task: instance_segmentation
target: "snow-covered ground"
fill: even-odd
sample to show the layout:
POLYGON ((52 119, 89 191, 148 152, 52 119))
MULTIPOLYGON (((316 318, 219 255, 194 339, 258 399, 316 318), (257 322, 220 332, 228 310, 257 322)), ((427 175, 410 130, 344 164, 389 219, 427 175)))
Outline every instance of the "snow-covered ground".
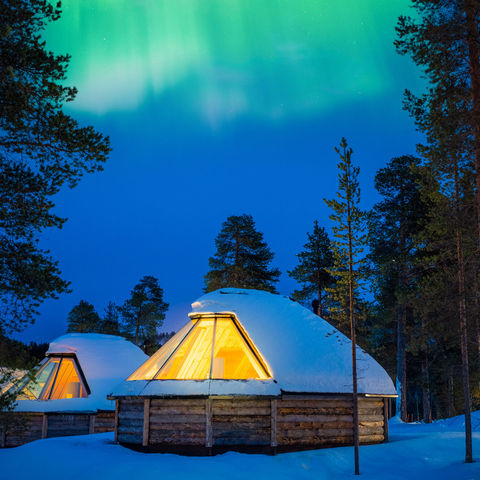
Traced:
MULTIPOLYGON (((212 457, 187 457, 168 454, 150 454, 138 453, 113 443, 113 433, 84 436, 57 438, 41 440, 19 447, 0 451, 0 479, 22 479, 49 480, 53 478, 114 480, 131 479, 145 480, 172 479, 178 480, 203 479, 291 479, 336 480, 353 478, 353 450, 349 447, 283 454, 275 456, 229 453, 212 457)), ((480 412, 475 412, 473 419, 474 429, 474 453, 476 464, 463 464, 464 452, 463 418, 458 417, 430 425, 391 423, 391 438, 389 443, 360 447, 361 478, 372 480, 403 480, 424 479, 447 480, 480 480, 480 412)))

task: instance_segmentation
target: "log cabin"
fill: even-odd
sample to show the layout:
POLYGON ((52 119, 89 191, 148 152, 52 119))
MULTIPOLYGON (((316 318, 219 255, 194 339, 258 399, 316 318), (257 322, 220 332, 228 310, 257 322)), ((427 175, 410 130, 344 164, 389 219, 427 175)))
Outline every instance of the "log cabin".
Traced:
MULTIPOLYGON (((324 320, 287 297, 261 291, 229 288, 209 293, 194 302, 187 324, 148 360, 115 389, 109 397, 116 402, 115 419, 115 440, 136 449, 193 454, 212 454, 230 450, 260 452, 271 452, 353 445, 353 412, 351 346, 350 340, 324 320)), ((360 444, 369 444, 387 441, 389 401, 397 393, 387 372, 369 355, 357 346, 360 444)))
POLYGON ((12 447, 43 438, 113 431, 115 423, 114 402, 106 398, 108 393, 130 373, 149 358, 141 349, 121 337, 112 335, 71 333, 60 337, 51 342, 45 358, 37 368, 33 377, 27 375, 9 388, 16 391, 17 397, 15 410, 0 429, 0 447, 12 447))

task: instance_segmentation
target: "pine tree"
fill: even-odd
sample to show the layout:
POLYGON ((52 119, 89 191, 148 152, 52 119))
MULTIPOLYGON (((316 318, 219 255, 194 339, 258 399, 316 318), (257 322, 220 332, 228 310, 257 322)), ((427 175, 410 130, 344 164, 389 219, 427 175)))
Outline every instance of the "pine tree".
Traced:
POLYGON ((101 324, 101 333, 113 335, 121 335, 120 314, 120 309, 115 303, 110 301, 107 306, 104 313, 101 324))
MULTIPOLYGON (((466 260, 466 245, 465 230, 462 221, 466 205, 462 187, 463 180, 470 177, 469 172, 475 172, 472 188, 476 193, 476 210, 477 224, 476 241, 478 250, 480 231, 480 47, 478 43, 480 11, 476 0, 415 0, 413 4, 418 12, 418 18, 401 17, 397 27, 398 39, 395 43, 400 54, 409 54, 417 64, 424 68, 429 83, 427 93, 419 98, 407 91, 405 105, 419 128, 425 135, 427 144, 420 149, 429 164, 439 177, 439 182, 450 202, 455 235, 456 257, 457 316, 459 325, 465 416, 466 448, 465 461, 470 464, 473 460, 470 410, 471 412, 470 381, 468 350, 466 260)), ((477 327, 478 348, 480 354, 480 331, 477 327)), ((478 306, 478 290, 474 294, 478 306)), ((473 284, 478 285, 478 274, 473 284)))
POLYGON ((304 246, 305 250, 297 254, 299 263, 293 270, 288 272, 289 276, 293 278, 302 285, 302 289, 294 291, 292 297, 297 301, 304 303, 309 302, 313 299, 312 305, 319 305, 314 310, 319 316, 323 316, 327 314, 324 291, 333 284, 333 279, 328 270, 333 267, 333 257, 330 240, 324 228, 319 226, 318 221, 314 221, 313 233, 307 233, 308 241, 304 246))
POLYGON ((348 145, 346 139, 342 138, 339 148, 334 148, 340 158, 338 165, 338 178, 339 182, 336 199, 324 201, 333 212, 330 218, 334 224, 333 228, 334 236, 333 246, 334 258, 334 265, 330 272, 336 280, 335 284, 329 291, 337 305, 332 311, 340 324, 349 323, 352 348, 353 417, 354 431, 355 475, 359 475, 359 436, 358 413, 357 371, 356 360, 356 335, 357 311, 359 291, 364 274, 361 269, 365 264, 363 252, 367 242, 367 237, 365 233, 366 221, 366 214, 359 208, 360 198, 360 189, 358 179, 360 168, 354 166, 351 159, 353 151, 348 145))
POLYGON ((222 224, 222 228, 215 240, 217 252, 209 260, 210 271, 205 275, 205 291, 209 292, 220 288, 231 287, 258 289, 272 292, 276 291, 274 284, 280 276, 280 270, 268 267, 274 256, 263 238, 263 234, 257 231, 252 216, 244 214, 240 216, 231 216, 222 224))
POLYGON ((386 167, 379 170, 375 177, 375 187, 384 198, 375 205, 369 220, 369 233, 370 257, 376 273, 376 298, 379 304, 378 317, 387 330, 393 327, 396 331, 396 347, 397 357, 396 368, 398 401, 397 410, 403 421, 407 421, 407 347, 406 343, 407 323, 412 321, 411 297, 416 291, 417 268, 416 263, 417 237, 423 226, 427 208, 423 203, 420 190, 418 167, 420 160, 411 156, 404 156, 390 160, 386 167))
POLYGON ((64 113, 63 108, 66 102, 74 101, 76 89, 65 85, 67 67, 70 59, 68 55, 57 56, 48 51, 41 35, 48 24, 60 18, 60 3, 53 7, 48 0, 3 0, 0 4, 0 272, 0 332, 18 331, 34 321, 39 306, 46 298, 56 298, 59 294, 68 290, 68 282, 62 279, 57 263, 48 252, 39 247, 39 237, 44 228, 61 227, 66 220, 53 213, 53 198, 63 186, 74 187, 84 174, 100 170, 110 150, 108 139, 95 131, 92 127, 80 127, 74 118, 64 113))
POLYGON ((83 300, 81 300, 70 312, 67 317, 68 325, 67 332, 72 333, 101 333, 101 320, 93 305, 83 300))
POLYGON ((135 339, 135 345, 142 345, 145 350, 149 350, 156 347, 157 329, 161 327, 165 318, 165 314, 169 305, 163 301, 163 291, 158 282, 158 279, 152 276, 145 276, 140 281, 132 290, 130 298, 126 300, 120 310, 128 334, 135 339))

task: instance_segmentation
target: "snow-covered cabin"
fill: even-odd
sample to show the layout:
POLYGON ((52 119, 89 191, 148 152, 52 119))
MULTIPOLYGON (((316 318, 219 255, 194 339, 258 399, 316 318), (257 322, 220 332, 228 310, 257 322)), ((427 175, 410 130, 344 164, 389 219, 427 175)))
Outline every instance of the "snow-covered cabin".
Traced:
POLYGON ((61 336, 50 343, 46 356, 36 370, 34 378, 25 377, 13 387, 18 391, 15 412, 28 419, 27 427, 21 425, 6 432, 2 439, 2 445, 7 446, 19 445, 35 439, 56 436, 73 435, 114 430, 115 404, 106 397, 117 384, 121 383, 129 373, 149 358, 142 350, 122 337, 112 335, 71 333, 61 336))
MULTIPOLYGON (((353 442, 351 341, 327 322, 287 297, 261 291, 229 288, 206 294, 194 302, 187 324, 147 361, 115 389, 111 397, 117 400, 117 440, 126 444, 138 444, 158 450, 220 451, 225 449, 312 448, 321 445, 345 445, 353 442)), ((357 346, 357 361, 360 423, 360 442, 373 443, 387 440, 388 399, 397 394, 388 374, 373 358, 357 346)))

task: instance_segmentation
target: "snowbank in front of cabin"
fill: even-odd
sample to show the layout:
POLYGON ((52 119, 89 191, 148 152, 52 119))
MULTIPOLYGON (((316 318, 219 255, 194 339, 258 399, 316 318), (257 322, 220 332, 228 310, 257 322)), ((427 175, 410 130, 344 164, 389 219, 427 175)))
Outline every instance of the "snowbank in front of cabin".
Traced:
POLYGON ((50 343, 47 355, 74 353, 84 374, 91 391, 90 395, 86 398, 47 400, 21 400, 17 402, 16 411, 32 412, 55 411, 79 411, 114 410, 114 402, 106 398, 113 390, 119 384, 149 358, 141 349, 122 337, 112 335, 71 333, 59 337, 50 343))
MULTIPOLYGON (((128 480, 134 478, 145 480, 156 480, 161 479, 190 480, 194 478, 214 480, 238 480, 268 478, 279 480, 344 480, 353 477, 353 447, 324 449, 275 455, 277 456, 231 453, 210 457, 189 457, 170 454, 148 454, 134 451, 113 443, 113 433, 73 437, 54 438, 36 441, 16 448, 0 450, 1 479, 34 478, 38 480, 50 480, 57 477, 79 480, 87 478, 106 480, 128 480)), ((361 478, 365 480, 423 480, 431 478, 437 480, 474 480, 480 478, 480 431, 473 434, 475 464, 464 464, 464 434, 459 429, 460 420, 453 419, 429 425, 419 424, 391 424, 389 443, 360 447, 360 458, 361 478)), ((475 412, 473 416, 476 425, 480 424, 480 412, 475 412)))

